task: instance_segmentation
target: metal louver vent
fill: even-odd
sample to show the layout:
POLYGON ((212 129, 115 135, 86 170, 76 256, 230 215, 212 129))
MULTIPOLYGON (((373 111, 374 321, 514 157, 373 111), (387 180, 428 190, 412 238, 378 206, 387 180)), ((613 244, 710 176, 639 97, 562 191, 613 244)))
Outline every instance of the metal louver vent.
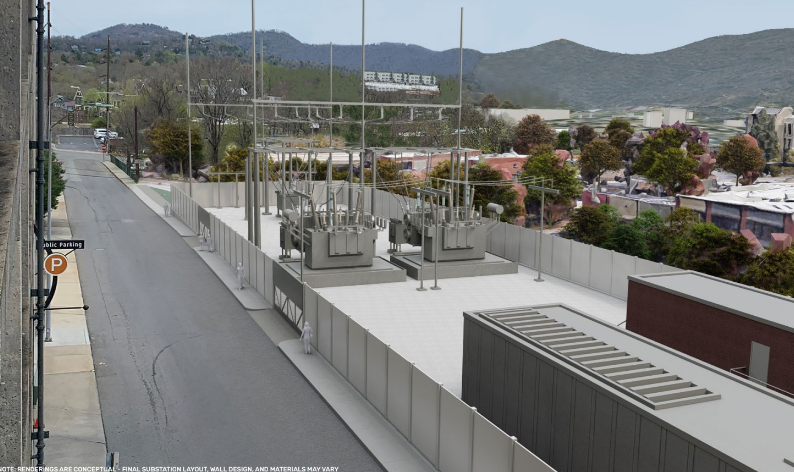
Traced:
POLYGON ((482 314, 498 324, 516 333, 540 347, 558 356, 562 356, 600 377, 614 387, 654 409, 664 409, 720 399, 719 395, 652 364, 536 311, 521 310, 523 311, 482 314))

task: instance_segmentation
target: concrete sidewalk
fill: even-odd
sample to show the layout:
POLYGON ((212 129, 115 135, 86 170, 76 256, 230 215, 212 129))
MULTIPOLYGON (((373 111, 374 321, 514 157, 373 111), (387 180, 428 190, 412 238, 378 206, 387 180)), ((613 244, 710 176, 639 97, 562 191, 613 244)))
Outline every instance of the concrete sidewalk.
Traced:
MULTIPOLYGON (((89 335, 87 328, 85 310, 51 310, 51 333, 52 341, 45 344, 45 429, 50 431, 50 438, 45 441, 46 463, 50 466, 105 466, 106 443, 98 395, 89 335)), ((72 307, 84 305, 75 255, 73 251, 67 257, 67 269, 58 279, 58 283, 51 307, 72 307)), ((57 240, 72 238, 68 222, 65 202, 61 196, 57 209, 52 211, 52 239, 57 240)), ((103 307, 92 307, 99 311, 103 307)))

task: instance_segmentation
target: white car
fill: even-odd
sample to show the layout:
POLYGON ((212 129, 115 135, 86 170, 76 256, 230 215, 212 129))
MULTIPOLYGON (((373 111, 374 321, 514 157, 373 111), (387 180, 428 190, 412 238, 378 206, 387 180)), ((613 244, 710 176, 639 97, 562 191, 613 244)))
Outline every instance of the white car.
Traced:
POLYGON ((103 128, 96 128, 94 131, 93 136, 95 139, 99 139, 108 136, 108 132, 107 129, 103 128))
POLYGON ((119 137, 118 133, 113 131, 109 131, 107 134, 108 138, 111 139, 118 139, 119 137))

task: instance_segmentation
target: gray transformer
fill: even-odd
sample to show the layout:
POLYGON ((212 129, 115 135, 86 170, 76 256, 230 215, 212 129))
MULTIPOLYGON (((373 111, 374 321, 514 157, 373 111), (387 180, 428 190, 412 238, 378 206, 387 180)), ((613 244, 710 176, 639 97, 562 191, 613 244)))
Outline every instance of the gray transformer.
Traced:
POLYGON ((367 267, 372 266, 375 253, 375 241, 377 237, 377 230, 352 227, 348 227, 344 230, 332 231, 310 229, 306 231, 305 254, 304 259, 307 266, 311 269, 323 269, 353 267, 367 267))
POLYGON ((425 252, 425 259, 432 262, 436 260, 436 250, 438 249, 438 261, 451 261, 485 259, 486 234, 488 227, 478 222, 469 221, 449 225, 445 223, 438 225, 429 225, 424 236, 425 252), (437 233, 439 238, 437 246, 434 240, 437 233))

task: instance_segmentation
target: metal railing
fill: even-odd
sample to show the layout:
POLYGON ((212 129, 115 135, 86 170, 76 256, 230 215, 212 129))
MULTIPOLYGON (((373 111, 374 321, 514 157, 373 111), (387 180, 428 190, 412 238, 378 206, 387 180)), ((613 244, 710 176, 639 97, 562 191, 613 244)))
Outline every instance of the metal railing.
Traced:
POLYGON ((733 374, 735 374, 741 377, 763 386, 772 390, 778 393, 794 398, 794 393, 789 392, 768 383, 758 379, 754 378, 747 374, 739 371, 743 370, 747 370, 748 368, 746 365, 741 367, 736 367, 728 370, 733 374))
POLYGON ((136 164, 131 165, 128 169, 126 162, 125 162, 115 156, 111 155, 110 158, 111 162, 123 171, 131 178, 137 183, 138 181, 138 175, 136 171, 136 164))

